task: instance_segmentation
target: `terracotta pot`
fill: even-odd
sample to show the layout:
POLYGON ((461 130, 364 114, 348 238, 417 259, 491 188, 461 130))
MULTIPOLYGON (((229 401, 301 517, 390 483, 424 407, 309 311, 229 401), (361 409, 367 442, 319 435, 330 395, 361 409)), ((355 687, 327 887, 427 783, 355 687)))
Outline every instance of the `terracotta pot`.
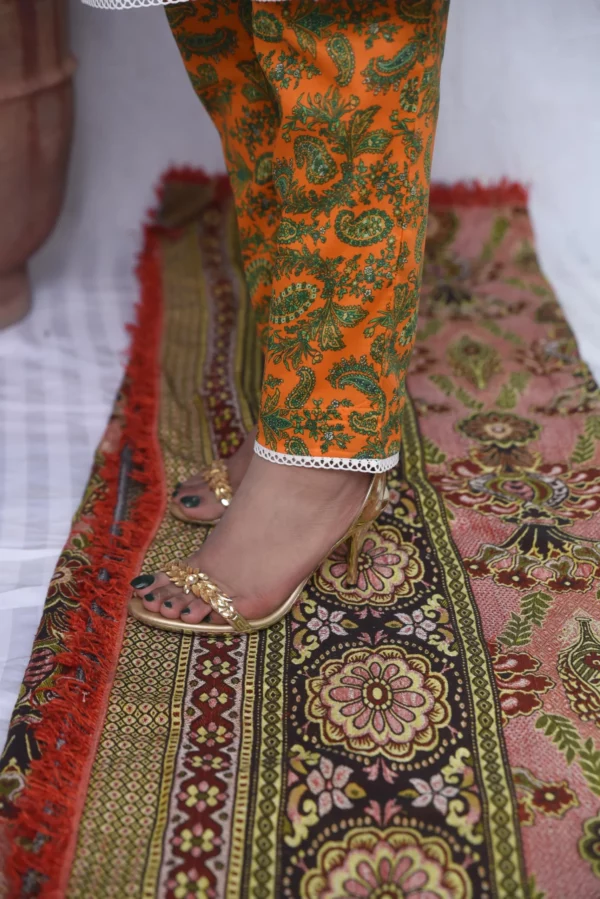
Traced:
POLYGON ((27 260, 47 237, 56 222, 63 198, 71 139, 73 115, 72 75, 76 64, 68 49, 68 0, 0 0, 0 328, 14 323, 26 314, 30 307, 31 299, 27 270, 27 260))

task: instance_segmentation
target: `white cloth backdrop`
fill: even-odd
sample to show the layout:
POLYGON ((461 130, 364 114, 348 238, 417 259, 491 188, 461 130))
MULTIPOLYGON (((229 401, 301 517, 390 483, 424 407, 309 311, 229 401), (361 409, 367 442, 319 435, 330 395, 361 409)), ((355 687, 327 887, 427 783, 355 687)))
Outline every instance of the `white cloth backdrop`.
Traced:
MULTIPOLYGON (((145 211, 153 202, 153 185, 168 164, 195 164, 213 172, 223 168, 218 138, 190 88, 161 9, 101 13, 73 1, 73 46, 79 58, 76 134, 68 195, 60 225, 35 262, 35 310, 26 322, 0 335, 0 740, 4 734, 28 656, 51 573, 79 499, 120 378, 125 342, 124 324, 131 316, 137 292, 132 270, 145 211)), ((512 178, 531 184, 531 206, 541 260, 577 333, 584 358, 600 373, 600 8, 599 0, 502 0, 453 0, 443 78, 442 105, 434 167, 437 180, 512 178)))

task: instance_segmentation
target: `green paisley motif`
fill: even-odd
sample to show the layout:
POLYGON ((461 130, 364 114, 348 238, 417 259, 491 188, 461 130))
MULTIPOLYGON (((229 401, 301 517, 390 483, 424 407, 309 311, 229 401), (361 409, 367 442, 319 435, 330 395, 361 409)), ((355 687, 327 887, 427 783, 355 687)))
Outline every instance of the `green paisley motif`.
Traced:
POLYGON ((270 286, 273 278, 272 265, 270 259, 258 258, 253 258, 245 268, 246 280, 250 296, 252 297, 261 286, 270 286))
POLYGON ((394 225, 392 218, 384 210, 366 210, 357 216, 350 210, 341 210, 335 221, 335 232, 339 239, 353 247, 365 247, 379 242, 389 235, 394 225))
POLYGON ((290 455, 303 456, 309 456, 310 454, 308 448, 303 440, 298 437, 287 439, 285 446, 286 453, 290 455))
POLYGON ((273 152, 265 152, 257 158, 255 165, 255 180, 260 185, 268 184, 272 177, 273 163, 273 152))
POLYGON ((210 34, 184 33, 178 35, 178 45, 184 59, 189 59, 196 55, 211 58, 217 61, 223 57, 231 54, 237 45, 238 39, 236 33, 231 29, 220 27, 210 34))
POLYGON ((272 42, 276 43, 280 41, 283 33, 283 26, 276 16, 268 12, 260 10, 253 17, 253 30, 256 37, 267 42, 272 42))
POLYGON ((301 227, 297 222, 287 218, 282 218, 278 226, 276 234, 277 241, 282 244, 290 244, 297 240, 300 235, 301 227))
POLYGON ((299 379, 299 383, 292 389, 287 398, 286 405, 292 409, 302 409, 308 402, 316 384, 316 377, 313 369, 303 366, 297 372, 299 379))
POLYGON ((211 63, 199 64, 196 70, 196 74, 191 76, 191 80, 195 90, 200 92, 208 87, 213 86, 218 83, 218 75, 214 66, 211 63))
POLYGON ((375 412, 358 413, 354 411, 350 413, 349 420, 350 426, 355 432, 367 435, 375 435, 379 433, 380 425, 380 416, 375 412))
POLYGON ((342 34, 337 34, 328 40, 326 47, 328 53, 335 65, 338 71, 335 80, 340 87, 344 87, 349 84, 354 74, 355 66, 355 60, 353 51, 349 40, 342 34))
POLYGON ((387 91, 400 85, 412 70, 423 52, 421 41, 415 40, 401 48, 390 60, 380 56, 373 58, 361 73, 364 77, 365 82, 375 93, 387 91))
POLYGON ((296 139, 294 146, 294 151, 296 163, 300 168, 305 167, 307 181, 312 184, 323 184, 332 179, 337 172, 337 163, 327 151, 324 141, 319 138, 303 135, 296 139))
POLYGON ((273 298, 271 306, 271 321, 275 324, 286 324, 292 322, 308 310, 316 298, 318 290, 316 286, 305 282, 288 285, 278 296, 273 298))
POLYGON ((379 377, 374 367, 369 363, 364 355, 358 360, 352 356, 334 365, 327 379, 335 389, 343 390, 349 385, 367 397, 372 407, 381 414, 385 413, 386 403, 385 394, 379 384, 379 377))
POLYGON ((425 24, 430 21, 434 5, 434 0, 396 0, 396 8, 401 18, 413 24, 425 24))
POLYGON ((274 186, 276 191, 282 199, 285 199, 289 194, 292 188, 293 182, 293 171, 290 163, 275 163, 273 176, 274 180, 274 186))
POLYGON ((171 29, 175 30, 184 24, 186 19, 195 17, 196 11, 195 3, 190 2, 181 3, 176 6, 165 8, 166 13, 171 29))

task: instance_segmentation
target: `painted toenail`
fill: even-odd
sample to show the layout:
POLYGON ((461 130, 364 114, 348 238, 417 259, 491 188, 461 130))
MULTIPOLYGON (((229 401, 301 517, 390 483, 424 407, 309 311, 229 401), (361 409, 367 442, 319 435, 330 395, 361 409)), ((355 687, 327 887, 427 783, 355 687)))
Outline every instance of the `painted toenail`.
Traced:
POLYGON ((153 602, 155 599, 154 595, 151 593, 149 593, 144 596, 144 601, 149 602, 153 602))
POLYGON ((155 579, 154 575, 149 574, 145 574, 137 577, 132 580, 129 584, 135 589, 141 589, 145 588, 149 586, 153 583, 155 579))
POLYGON ((169 609, 173 608, 173 604, 171 600, 167 600, 163 602, 163 606, 169 609))
POLYGON ((200 496, 194 495, 189 495, 181 498, 181 504, 187 508, 194 508, 200 505, 201 501, 200 496))

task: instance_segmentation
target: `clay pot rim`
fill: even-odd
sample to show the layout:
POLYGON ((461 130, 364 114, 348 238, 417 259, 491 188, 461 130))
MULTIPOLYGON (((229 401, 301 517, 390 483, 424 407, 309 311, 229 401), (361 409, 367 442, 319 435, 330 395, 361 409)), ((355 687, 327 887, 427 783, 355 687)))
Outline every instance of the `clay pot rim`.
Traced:
POLYGON ((10 102, 40 92, 51 89, 71 79, 77 67, 77 60, 71 53, 61 63, 58 67, 37 77, 27 79, 21 82, 3 86, 0 90, 0 103, 10 102))

